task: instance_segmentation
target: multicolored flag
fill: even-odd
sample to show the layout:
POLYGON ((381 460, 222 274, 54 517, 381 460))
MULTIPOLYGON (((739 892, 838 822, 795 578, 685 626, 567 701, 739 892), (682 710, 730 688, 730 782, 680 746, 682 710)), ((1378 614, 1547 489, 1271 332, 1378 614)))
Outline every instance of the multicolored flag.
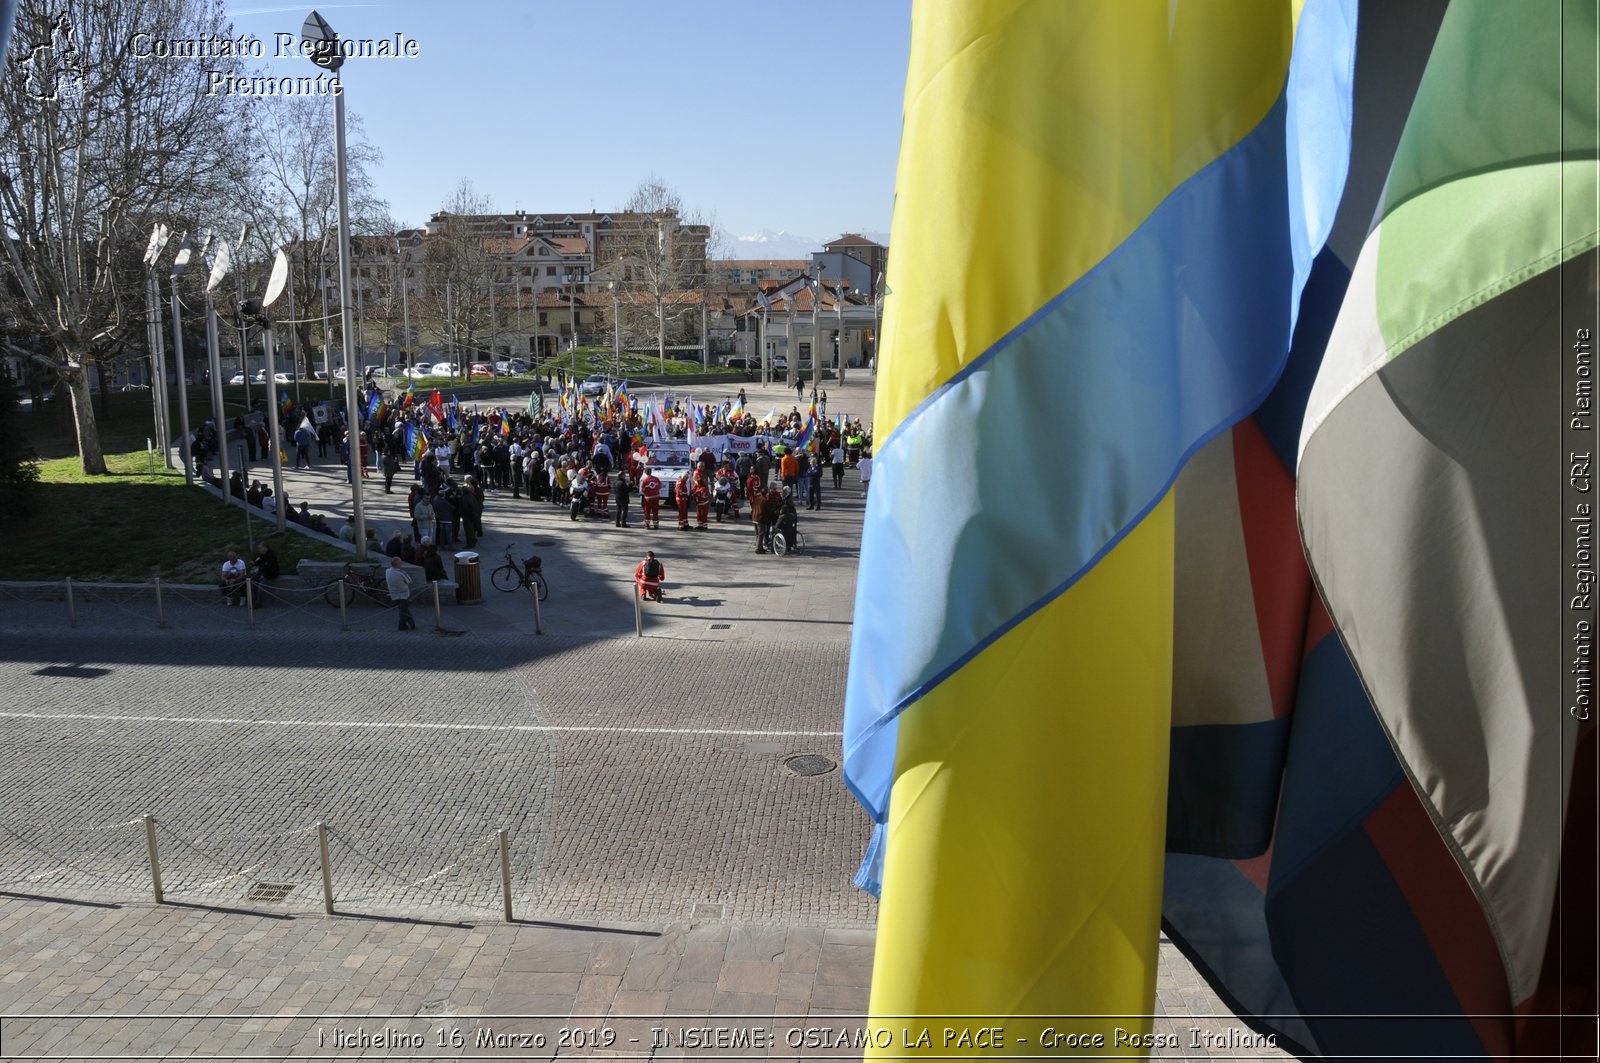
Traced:
POLYGON ((1540 430, 1565 357, 1588 359, 1589 327, 1562 321, 1563 308, 1592 306, 1600 237, 1595 3, 1493 4, 1402 5, 1308 0, 1227 30, 1222 7, 1073 4, 1072 15, 996 2, 917 5, 895 221, 896 260, 878 386, 878 490, 868 502, 847 709, 845 777, 880 825, 861 881, 882 880, 874 1013, 1146 1013, 1155 900, 1173 941, 1252 1027, 1304 1057, 1594 1058, 1596 731, 1559 710, 1560 565, 1559 422, 1540 430), (963 438, 982 468, 1038 402, 1063 439, 1062 500, 1003 505, 986 484, 944 485, 915 474, 920 440, 963 438), (1021 262, 989 264, 968 240, 1005 227, 1038 234, 1021 262), (991 191, 950 213, 957 187, 991 191), (974 268, 998 285, 978 292, 963 283, 974 268))
POLYGON ((1344 176, 1351 45, 1338 12, 1320 0, 1272 6, 919 0, 915 7, 889 271, 899 296, 888 308, 876 396, 877 474, 867 508, 846 699, 845 778, 876 824, 858 883, 882 892, 871 1008, 874 1015, 1070 1015, 1073 1030, 1105 1037, 1149 1031, 1153 999, 1161 900, 1173 658, 1174 524, 1171 484, 1189 455, 1259 402, 1283 369, 1300 292, 1344 176), (1010 459, 1024 424, 1051 424, 1061 444, 1048 492, 1010 459), (983 474, 973 479, 926 476, 925 461, 955 441, 983 474), (1002 255, 992 233, 1023 234, 1002 255))
POLYGON ((499 431, 502 436, 509 436, 511 431, 511 425, 506 414, 502 413, 499 422, 499 431))
POLYGON ((420 461, 427 449, 426 433, 411 423, 406 423, 404 433, 406 450, 413 461, 420 461))

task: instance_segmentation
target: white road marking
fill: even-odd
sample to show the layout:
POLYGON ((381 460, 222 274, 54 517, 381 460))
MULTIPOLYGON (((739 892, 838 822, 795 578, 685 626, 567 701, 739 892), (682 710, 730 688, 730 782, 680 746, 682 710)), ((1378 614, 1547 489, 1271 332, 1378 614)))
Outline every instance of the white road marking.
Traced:
POLYGON ((501 725, 453 723, 397 722, 335 720, 295 720, 46 713, 0 712, 0 719, 55 720, 130 723, 168 723, 172 724, 352 728, 417 730, 450 730, 492 732, 559 733, 608 733, 642 735, 671 735, 749 737, 842 737, 842 731, 782 731, 762 730, 560 725, 501 725))

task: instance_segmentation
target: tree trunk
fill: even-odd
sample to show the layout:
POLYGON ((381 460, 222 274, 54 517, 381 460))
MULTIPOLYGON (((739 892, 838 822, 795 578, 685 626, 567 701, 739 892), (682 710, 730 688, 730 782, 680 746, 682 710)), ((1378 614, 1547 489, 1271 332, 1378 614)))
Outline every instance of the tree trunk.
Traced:
POLYGON ((82 471, 86 474, 103 474, 107 471, 101 447, 86 366, 81 361, 62 372, 70 396, 82 471))
POLYGON ((665 375, 665 333, 664 306, 660 298, 657 298, 657 307, 658 346, 659 366, 659 372, 665 375))

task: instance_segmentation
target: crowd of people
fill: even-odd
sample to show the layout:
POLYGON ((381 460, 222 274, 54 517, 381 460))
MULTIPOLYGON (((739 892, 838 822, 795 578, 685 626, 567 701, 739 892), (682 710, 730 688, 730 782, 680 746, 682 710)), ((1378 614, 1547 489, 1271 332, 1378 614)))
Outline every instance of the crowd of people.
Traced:
MULTIPOLYGON (((388 495, 409 467, 411 484, 405 490, 408 522, 386 536, 367 528, 367 551, 420 567, 428 581, 446 579, 441 549, 456 546, 472 549, 482 535, 487 492, 509 492, 511 499, 569 507, 575 521, 585 512, 608 518, 618 527, 633 527, 632 499, 638 496, 642 528, 659 530, 662 506, 674 511, 678 530, 709 530, 711 517, 739 519, 741 505, 748 505, 757 554, 772 551, 776 535, 790 551, 799 543, 799 507, 822 509, 825 479, 842 491, 846 469, 857 469, 863 494, 870 481, 872 432, 860 421, 840 416, 831 422, 821 419, 827 395, 814 391, 809 409, 758 418, 746 409, 746 394, 714 406, 674 400, 634 403, 623 392, 591 402, 569 388, 556 406, 465 408, 434 393, 425 401, 408 392, 390 400, 369 384, 358 403, 355 430, 363 478, 376 473, 388 495), (664 465, 662 455, 670 450, 676 460, 664 465)), ((315 420, 290 405, 282 411, 279 450, 299 468, 335 456, 349 468, 347 412, 342 401, 315 420)), ((276 498, 271 488, 234 471, 228 488, 235 496, 273 516, 282 503, 287 518, 316 531, 353 542, 356 532, 349 518, 336 528, 325 516, 276 498)), ((208 421, 195 436, 192 452, 201 469, 215 446, 215 425, 208 421)), ((253 440, 256 453, 270 454, 265 424, 239 421, 233 431, 253 440)))

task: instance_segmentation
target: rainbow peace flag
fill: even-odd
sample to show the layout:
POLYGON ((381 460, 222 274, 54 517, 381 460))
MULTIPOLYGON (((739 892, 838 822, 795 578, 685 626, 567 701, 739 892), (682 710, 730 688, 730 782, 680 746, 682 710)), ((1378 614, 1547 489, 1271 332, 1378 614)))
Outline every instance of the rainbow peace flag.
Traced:
POLYGON ((511 426, 508 417, 503 413, 501 414, 499 427, 501 436, 509 436, 511 430, 511 426))
POLYGON ((734 399, 731 408, 731 418, 743 418, 745 411, 745 403, 742 397, 734 399))
POLYGON ((420 461, 427 448, 427 443, 425 433, 412 424, 406 423, 404 435, 406 450, 413 461, 420 461))

